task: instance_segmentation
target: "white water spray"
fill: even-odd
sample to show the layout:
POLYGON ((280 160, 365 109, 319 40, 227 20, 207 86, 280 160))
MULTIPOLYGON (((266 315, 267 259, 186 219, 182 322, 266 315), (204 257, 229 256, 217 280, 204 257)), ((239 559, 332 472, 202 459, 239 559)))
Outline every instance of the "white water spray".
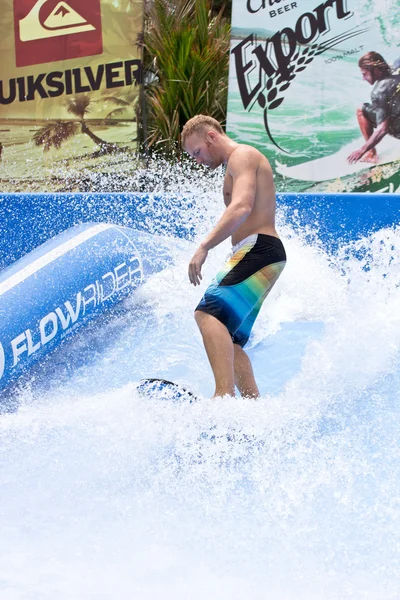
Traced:
POLYGON ((206 399, 212 393, 212 378, 192 312, 205 286, 226 255, 227 244, 213 251, 205 265, 203 289, 192 288, 187 279, 187 264, 195 245, 223 209, 220 199, 221 173, 190 182, 177 171, 170 173, 179 193, 195 193, 195 207, 191 217, 197 228, 196 242, 171 242, 172 266, 151 278, 137 294, 123 304, 113 317, 89 326, 27 377, 19 394, 20 410, 0 416, 0 597, 4 599, 166 599, 337 600, 398 599, 400 565, 399 506, 400 489, 399 404, 400 286, 399 229, 386 229, 341 249, 332 257, 317 245, 311 246, 285 221, 278 228, 287 249, 288 266, 261 311, 249 348, 263 396, 258 402, 224 398, 217 402, 206 399), (136 396, 134 383, 144 376, 163 376, 182 381, 205 399, 196 404, 174 404, 159 399, 136 396))

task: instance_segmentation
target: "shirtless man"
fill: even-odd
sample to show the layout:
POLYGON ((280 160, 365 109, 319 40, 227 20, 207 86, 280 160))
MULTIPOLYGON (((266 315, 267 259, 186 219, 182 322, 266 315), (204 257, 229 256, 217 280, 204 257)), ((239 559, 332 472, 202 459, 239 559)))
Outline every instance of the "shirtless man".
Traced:
POLYGON ((215 379, 215 396, 235 395, 235 384, 243 397, 255 398, 260 396, 249 358, 243 349, 262 304, 286 264, 286 254, 275 228, 275 191, 271 167, 267 159, 255 148, 231 140, 223 131, 218 121, 208 116, 198 115, 188 121, 182 131, 182 146, 198 162, 214 170, 222 164, 226 166, 223 192, 226 209, 216 225, 197 249, 190 262, 188 271, 190 283, 198 286, 202 278, 201 269, 210 250, 231 236, 233 248, 230 257, 207 289, 195 311, 195 318, 201 332, 206 351, 215 379))
POLYGON ((360 129, 366 142, 363 146, 348 156, 348 163, 355 163, 360 160, 364 162, 378 163, 378 158, 376 147, 386 134, 392 135, 393 137, 400 138, 400 76, 396 69, 392 71, 382 56, 375 52, 371 51, 362 56, 358 63, 363 79, 374 86, 371 95, 371 103, 364 103, 361 108, 357 108, 357 118, 360 129))

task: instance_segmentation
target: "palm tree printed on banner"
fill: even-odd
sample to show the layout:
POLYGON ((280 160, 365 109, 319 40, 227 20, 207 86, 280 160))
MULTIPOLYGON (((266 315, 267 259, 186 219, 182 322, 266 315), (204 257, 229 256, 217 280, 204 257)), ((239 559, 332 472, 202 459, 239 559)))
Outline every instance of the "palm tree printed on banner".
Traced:
POLYGON ((104 123, 109 123, 111 120, 121 118, 128 114, 131 121, 138 121, 138 111, 139 97, 138 90, 136 85, 132 85, 127 89, 117 94, 110 95, 109 91, 107 90, 102 97, 96 101, 107 103, 115 106, 104 116, 104 123))
POLYGON ((86 115, 90 112, 90 105, 93 102, 88 94, 79 94, 67 101, 66 108, 68 113, 78 118, 78 122, 74 120, 68 121, 58 120, 47 123, 36 132, 33 137, 34 143, 38 146, 43 146, 44 151, 49 151, 52 147, 59 149, 63 143, 75 135, 80 132, 88 135, 93 142, 100 147, 100 153, 114 152, 120 148, 116 144, 107 142, 103 140, 93 133, 88 126, 85 119, 86 115))

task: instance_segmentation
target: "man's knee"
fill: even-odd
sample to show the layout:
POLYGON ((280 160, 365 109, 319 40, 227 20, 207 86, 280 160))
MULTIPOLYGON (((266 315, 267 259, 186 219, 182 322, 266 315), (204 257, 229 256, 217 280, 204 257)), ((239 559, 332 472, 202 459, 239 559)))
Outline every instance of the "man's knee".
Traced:
POLYGON ((357 108, 356 113, 357 119, 359 123, 364 122, 364 123, 369 125, 372 126, 371 120, 365 112, 363 106, 357 108))

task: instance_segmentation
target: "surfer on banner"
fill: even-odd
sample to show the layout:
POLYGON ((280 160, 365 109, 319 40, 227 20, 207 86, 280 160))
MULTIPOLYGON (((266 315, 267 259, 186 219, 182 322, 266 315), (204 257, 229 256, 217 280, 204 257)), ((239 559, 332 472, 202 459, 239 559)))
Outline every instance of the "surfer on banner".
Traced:
POLYGON ((277 280, 286 263, 286 252, 275 228, 275 217, 276 201, 272 169, 266 157, 253 147, 235 142, 226 135, 218 121, 208 116, 198 115, 188 121, 182 131, 182 145, 189 155, 199 163, 216 170, 222 163, 226 168, 223 193, 226 208, 217 224, 202 242, 191 259, 188 271, 190 282, 195 286, 200 284, 202 278, 201 269, 210 250, 231 236, 232 250, 227 260, 205 292, 195 311, 195 319, 202 335, 206 351, 215 379, 215 396, 235 395, 235 384, 243 397, 255 398, 260 396, 249 357, 243 349, 247 342, 253 325, 263 302, 277 280))
POLYGON ((376 147, 386 134, 400 139, 400 71, 399 66, 400 60, 396 60, 393 71, 388 64, 380 54, 372 51, 362 56, 358 63, 363 79, 374 86, 371 95, 371 103, 364 103, 361 108, 357 109, 357 117, 360 129, 366 141, 363 146, 349 155, 347 159, 349 163, 355 163, 360 160, 364 162, 377 163, 378 159, 376 147))

